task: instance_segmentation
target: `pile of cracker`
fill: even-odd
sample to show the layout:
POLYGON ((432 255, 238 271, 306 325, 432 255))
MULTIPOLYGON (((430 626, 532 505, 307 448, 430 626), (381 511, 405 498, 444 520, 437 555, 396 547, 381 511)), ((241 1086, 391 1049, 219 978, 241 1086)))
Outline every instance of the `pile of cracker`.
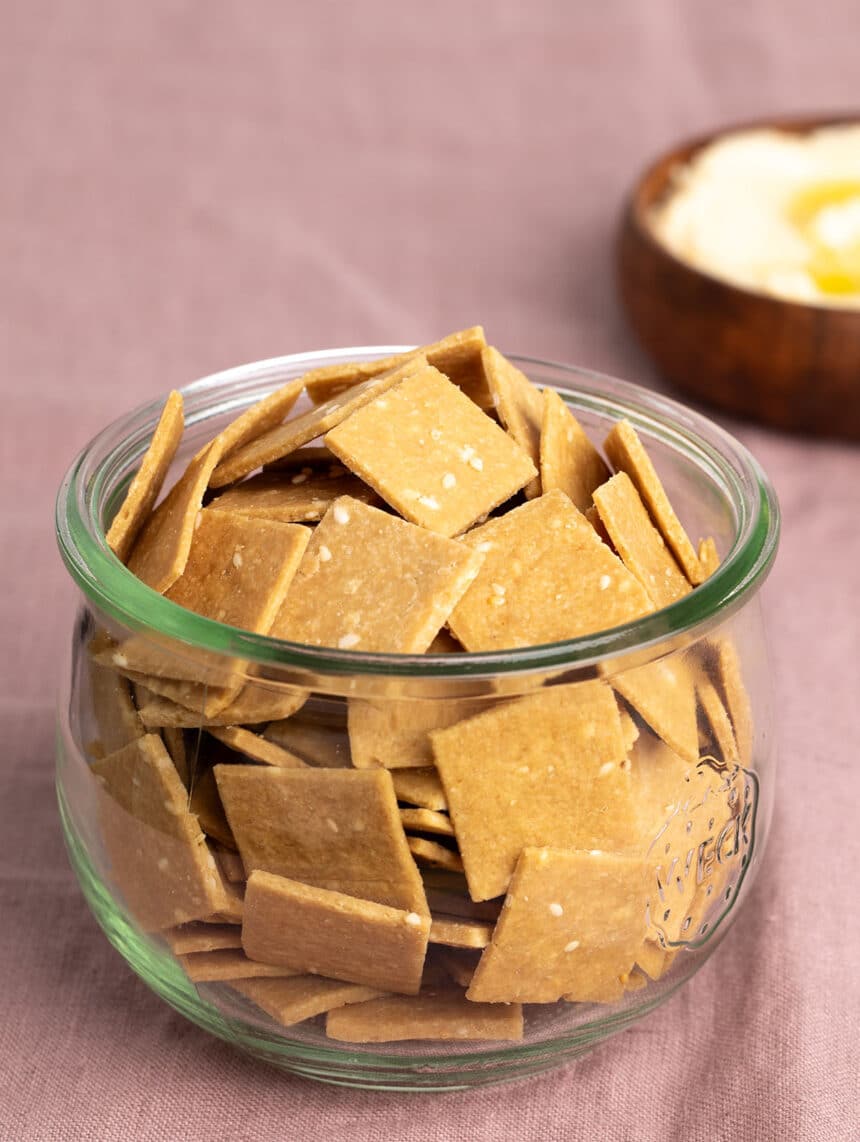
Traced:
MULTIPOLYGON (((520 1039, 524 1004, 613 1003, 668 971, 678 946, 705 934, 716 901, 732 895, 753 726, 736 650, 725 635, 631 669, 572 684, 534 677, 526 693, 441 700, 391 695, 340 698, 252 676, 247 663, 100 625, 89 642, 90 757, 109 872, 137 925, 165 940, 193 982, 228 985, 284 1027, 325 1014, 327 1035, 345 1041, 520 1039)), ((347 651, 447 655, 528 647, 608 629, 669 605, 701 584, 719 563, 713 539, 691 543, 632 424, 620 421, 597 449, 556 391, 537 388, 474 327, 397 358, 318 369, 287 384, 242 414, 199 451, 166 496, 155 506, 184 430, 182 399, 171 393, 147 453, 106 536, 112 551, 150 588, 210 619, 279 639, 347 651)))

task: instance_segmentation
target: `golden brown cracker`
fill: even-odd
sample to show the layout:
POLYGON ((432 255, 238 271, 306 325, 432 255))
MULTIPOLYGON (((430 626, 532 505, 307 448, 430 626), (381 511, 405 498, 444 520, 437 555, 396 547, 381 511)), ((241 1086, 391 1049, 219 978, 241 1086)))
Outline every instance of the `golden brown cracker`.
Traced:
POLYGON ((250 441, 274 428, 287 416, 294 406, 304 389, 304 380, 300 377, 289 381, 245 410, 215 437, 221 458, 225 458, 250 441))
POLYGON ((646 730, 640 736, 630 753, 630 773, 638 822, 636 834, 637 851, 647 854, 666 824, 693 795, 696 787, 693 782, 694 765, 678 756, 658 737, 646 730))
POLYGON ((429 736, 430 731, 452 725, 487 708, 487 702, 479 699, 438 701, 422 699, 392 699, 385 702, 350 698, 348 708, 348 726, 353 764, 358 768, 426 768, 434 763, 429 736))
POLYGON ((168 752, 185 787, 188 788, 190 781, 190 766, 187 747, 182 729, 171 727, 163 727, 160 732, 168 752))
POLYGON ((196 818, 187 809, 187 793, 159 736, 148 734, 93 764, 92 771, 100 785, 99 812, 103 841, 110 860, 110 874, 135 921, 146 931, 161 929, 210 916, 227 906, 226 888, 196 818))
POLYGON ((325 436, 326 445, 405 519, 449 538, 461 533, 487 513, 519 491, 538 472, 525 452, 438 370, 427 366, 360 408, 325 436))
POLYGON ((213 441, 192 459, 184 473, 142 527, 127 562, 130 571, 154 590, 163 594, 179 579, 185 569, 191 547, 195 525, 210 477, 221 455, 220 445, 213 441))
POLYGON ((310 530, 301 526, 251 518, 234 513, 209 509, 202 512, 183 574, 166 593, 166 597, 184 607, 213 620, 256 633, 268 632, 280 608, 310 538, 310 530))
POLYGON ((165 930, 162 935, 173 953, 179 955, 228 949, 241 949, 241 932, 238 926, 231 925, 194 922, 165 930))
POLYGON ((655 940, 647 938, 637 952, 636 961, 638 967, 651 979, 656 981, 669 970, 678 952, 663 947, 655 940))
POLYGON ((447 799, 435 766, 425 768, 392 771, 392 780, 396 795, 399 801, 437 811, 447 810, 447 799))
POLYGON ((262 764, 281 767, 294 768, 302 768, 307 764, 296 755, 261 736, 240 726, 214 727, 209 728, 210 735, 230 748, 262 764))
POLYGON ((274 637, 321 646, 362 651, 417 653, 424 652, 478 572, 482 557, 461 543, 434 534, 345 496, 333 504, 317 528, 270 633, 274 637))
POLYGON ((254 437, 250 442, 232 452, 229 457, 215 468, 210 479, 210 487, 219 488, 242 478, 263 465, 281 458, 326 433, 365 404, 401 381, 423 365, 423 360, 419 355, 398 366, 360 383, 307 412, 254 437))
POLYGON ((739 754, 743 764, 749 765, 752 759, 753 739, 753 726, 752 707, 743 679, 740 656, 734 643, 726 635, 709 642, 708 651, 715 683, 731 719, 739 754))
POLYGON ((494 927, 493 922, 438 915, 431 916, 430 943, 454 947, 479 949, 485 947, 489 944, 494 927))
POLYGON ((701 567, 702 577, 702 581, 710 577, 720 566, 720 559, 716 543, 713 537, 708 537, 700 540, 697 552, 697 556, 701 567))
POLYGON ((492 941, 483 954, 467 994, 470 1000, 496 1003, 517 1002, 548 1003, 562 998, 584 1002, 611 1001, 621 990, 618 986, 622 974, 628 973, 645 938, 646 869, 642 859, 615 854, 528 847, 521 854, 492 941))
POLYGON ((739 751, 731 720, 713 682, 702 672, 698 673, 696 683, 696 691, 700 707, 715 743, 721 762, 732 764, 739 762, 739 751))
POLYGON ((243 946, 248 956, 261 962, 281 964, 300 971, 393 992, 416 993, 420 986, 430 927, 430 916, 397 909, 256 870, 249 876, 243 926, 243 946))
POLYGON ((350 1003, 364 1002, 381 996, 384 992, 371 988, 312 975, 296 975, 281 979, 240 981, 233 985, 234 989, 249 999, 281 1025, 289 1027, 350 1003))
POLYGON ((410 911, 427 911, 422 882, 406 842, 390 777, 384 770, 289 769, 232 765, 215 767, 215 775, 225 809, 247 872, 259 869, 313 885, 410 911))
POLYGON ((409 835, 406 838, 408 849, 418 863, 436 868, 459 872, 463 871, 463 863, 459 854, 445 846, 421 837, 409 835))
POLYGON ((265 964, 249 959, 240 947, 178 955, 177 959, 192 982, 230 982, 236 980, 266 977, 284 978, 293 975, 292 971, 281 966, 265 964))
POLYGON ((149 516, 163 485, 165 477, 178 448, 184 428, 183 401, 180 393, 172 391, 167 398, 149 446, 128 488, 124 501, 111 523, 106 536, 106 543, 122 562, 126 562, 141 528, 149 516))
POLYGON ((442 1040, 461 1041, 478 1040, 517 1041, 523 1038, 522 1008, 518 1004, 503 1005, 471 1003, 458 992, 441 990, 433 994, 423 994, 414 998, 388 997, 339 1008, 327 1015, 326 1032, 329 1038, 347 1042, 366 1043, 411 1040, 442 1040))
POLYGON ((134 702, 128 682, 118 674, 115 667, 105 665, 91 656, 88 663, 89 673, 91 706, 99 736, 101 746, 105 754, 112 753, 145 734, 145 728, 134 702))
POLYGON ((297 757, 308 765, 323 768, 350 768, 352 764, 346 725, 314 720, 311 716, 305 717, 303 710, 299 717, 290 717, 270 723, 263 732, 264 737, 297 757))
POLYGON ((482 408, 491 408, 492 401, 482 367, 481 354, 486 344, 483 330, 479 325, 449 335, 439 341, 395 356, 364 362, 355 362, 342 365, 324 366, 309 373, 304 378, 308 395, 315 404, 330 399, 356 384, 398 366, 415 357, 422 357, 444 374, 482 408))
POLYGON ((646 506, 655 525, 659 530, 691 584, 695 586, 703 580, 703 572, 697 554, 673 508, 654 466, 632 424, 625 419, 615 424, 604 442, 604 448, 616 470, 625 472, 629 476, 646 506))
POLYGON ((448 625, 469 651, 509 649, 558 641, 617 626, 648 613, 653 607, 640 584, 604 544, 562 491, 554 490, 471 531, 463 541, 485 557, 476 579, 449 616, 448 625))
POLYGON ((401 823, 404 829, 419 832, 427 832, 439 835, 454 836, 454 830, 450 820, 446 814, 423 808, 400 809, 399 814, 401 823))
POLYGON ((307 692, 293 687, 276 686, 266 687, 249 681, 227 705, 209 716, 203 715, 200 709, 190 709, 154 692, 145 686, 136 686, 136 693, 140 718, 146 727, 173 727, 190 728, 244 724, 256 724, 288 717, 302 707, 307 697, 307 692))
POLYGON ((548 388, 543 391, 540 428, 539 455, 542 488, 545 493, 555 488, 565 493, 579 510, 585 513, 592 505, 592 496, 595 489, 609 477, 609 470, 577 419, 557 392, 548 388))
POLYGON ((334 478, 324 475, 318 475, 308 468, 292 474, 261 473, 231 488, 213 500, 209 506, 214 509, 234 512, 255 518, 272 520, 284 523, 315 521, 320 520, 332 502, 344 494, 367 503, 378 503, 377 495, 360 480, 348 473, 334 478))
POLYGON ((594 501, 615 550, 625 565, 637 578, 656 607, 662 608, 691 592, 690 584, 678 566, 659 531, 654 527, 647 511, 634 485, 625 472, 620 472, 594 490, 594 501))
POLYGON ((695 677, 691 666, 683 656, 677 654, 634 668, 616 673, 609 678, 611 685, 670 747, 686 761, 695 763, 699 758, 696 707, 695 677))
POLYGON ((225 814, 212 768, 206 768, 192 777, 190 796, 190 808, 197 818, 204 833, 226 847, 235 850, 237 845, 225 814))
POLYGON ((241 858, 237 852, 225 847, 212 845, 213 853, 217 862, 226 881, 233 884, 243 884, 246 880, 246 875, 241 858))
POLYGON ((461 724, 431 734, 436 762, 447 796, 472 898, 483 901, 505 892, 522 848, 541 845, 584 849, 624 847, 635 833, 635 812, 628 773, 621 766, 627 757, 617 705, 610 689, 598 681, 566 686, 556 686, 505 704, 461 724))
MULTIPOLYGON (((540 391, 521 370, 516 367, 495 348, 488 346, 482 353, 482 364, 495 408, 505 429, 532 461, 537 472, 540 461, 541 429, 543 414, 543 399, 540 391)), ((528 499, 541 494, 541 478, 539 474, 525 486, 525 494, 528 499)))

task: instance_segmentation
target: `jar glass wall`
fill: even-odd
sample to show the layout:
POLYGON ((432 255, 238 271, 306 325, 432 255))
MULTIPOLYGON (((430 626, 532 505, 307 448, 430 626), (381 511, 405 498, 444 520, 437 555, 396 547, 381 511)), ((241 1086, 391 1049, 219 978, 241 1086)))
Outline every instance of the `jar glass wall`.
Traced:
MULTIPOLYGON (((86 898, 111 942, 148 984, 188 1018, 255 1055, 312 1078, 387 1088, 453 1088, 517 1077, 567 1061, 654 1009, 706 961, 740 911, 764 851, 775 783, 770 681, 758 594, 775 554, 779 518, 772 490, 750 455, 721 429, 671 401, 612 379, 542 362, 518 361, 536 385, 556 387, 596 442, 623 416, 635 425, 681 518, 696 535, 713 536, 723 561, 707 581, 670 606, 626 625, 563 643, 483 654, 453 653, 443 640, 426 655, 382 655, 291 644, 227 627, 176 606, 137 581, 108 551, 103 535, 154 429, 159 409, 150 405, 106 429, 78 458, 59 494, 57 524, 62 556, 82 592, 60 704, 57 784, 64 832, 86 898), (419 988, 429 1003, 424 1026, 443 1020, 446 1039, 404 1038, 400 998, 419 988), (375 1004, 390 1037, 380 1042, 351 1041, 363 1004, 375 1004), (323 891, 309 902, 297 891, 280 925, 266 920, 280 903, 278 878, 323 891), (359 901, 364 911, 343 925, 324 912, 328 892, 359 901)), ((290 357, 233 370, 188 387, 180 467, 238 412, 279 384, 318 365, 385 355, 389 348, 290 357)))

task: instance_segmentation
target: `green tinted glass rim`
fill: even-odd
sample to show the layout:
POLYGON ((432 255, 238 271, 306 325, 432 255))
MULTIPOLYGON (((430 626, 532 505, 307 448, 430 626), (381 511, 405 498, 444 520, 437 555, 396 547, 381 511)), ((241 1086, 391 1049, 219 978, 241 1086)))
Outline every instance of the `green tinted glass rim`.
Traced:
MULTIPOLYGON (((617 419, 624 418, 697 464, 731 502, 737 525, 734 543, 716 572, 703 584, 670 606, 608 631, 523 649, 452 655, 398 655, 314 647, 256 635, 200 616, 162 597, 131 574, 106 545, 102 521, 106 505, 116 490, 116 466, 143 455, 163 402, 145 404, 105 428, 78 454, 61 484, 56 503, 56 524, 59 549, 70 575, 90 603, 104 615, 132 631, 147 633, 277 670, 292 669, 333 676, 362 675, 456 680, 568 668, 586 669, 602 661, 646 651, 681 635, 693 641, 730 618, 758 591, 772 567, 779 539, 779 509, 773 488, 756 460, 739 441, 706 417, 659 393, 588 370, 531 357, 510 357, 540 384, 551 384, 578 409, 617 419)), ((408 352, 412 345, 347 348, 283 356, 230 369, 199 380, 182 389, 188 428, 221 413, 237 413, 287 380, 317 367, 408 352)))

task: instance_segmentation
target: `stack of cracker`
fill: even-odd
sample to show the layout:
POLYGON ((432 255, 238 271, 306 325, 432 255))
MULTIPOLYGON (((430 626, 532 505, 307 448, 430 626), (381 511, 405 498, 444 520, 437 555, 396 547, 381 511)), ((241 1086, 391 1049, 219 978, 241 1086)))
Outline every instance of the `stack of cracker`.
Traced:
MULTIPOLYGON (((328 1036, 345 1041, 517 1039, 523 1036, 523 1004, 614 1003, 667 972, 679 948, 702 939, 737 888, 750 807, 744 772, 752 751, 752 723, 736 649, 726 636, 574 683, 534 678, 515 697, 501 684, 482 696, 432 699, 379 690, 341 698, 254 675, 248 663, 150 636, 99 631, 90 644, 90 696, 97 736, 89 747, 111 875, 137 925, 162 937, 193 982, 227 985, 283 1027, 324 1015, 328 1036)), ((145 458, 106 537, 111 549, 153 590, 209 619, 266 636, 336 651, 445 656, 531 647, 617 627, 677 602, 717 569, 715 541, 691 543, 632 424, 620 421, 597 449, 557 391, 538 389, 474 327, 396 358, 320 369, 290 382, 245 412, 198 452, 169 492, 156 504, 183 433, 182 398, 171 393, 145 458)))

